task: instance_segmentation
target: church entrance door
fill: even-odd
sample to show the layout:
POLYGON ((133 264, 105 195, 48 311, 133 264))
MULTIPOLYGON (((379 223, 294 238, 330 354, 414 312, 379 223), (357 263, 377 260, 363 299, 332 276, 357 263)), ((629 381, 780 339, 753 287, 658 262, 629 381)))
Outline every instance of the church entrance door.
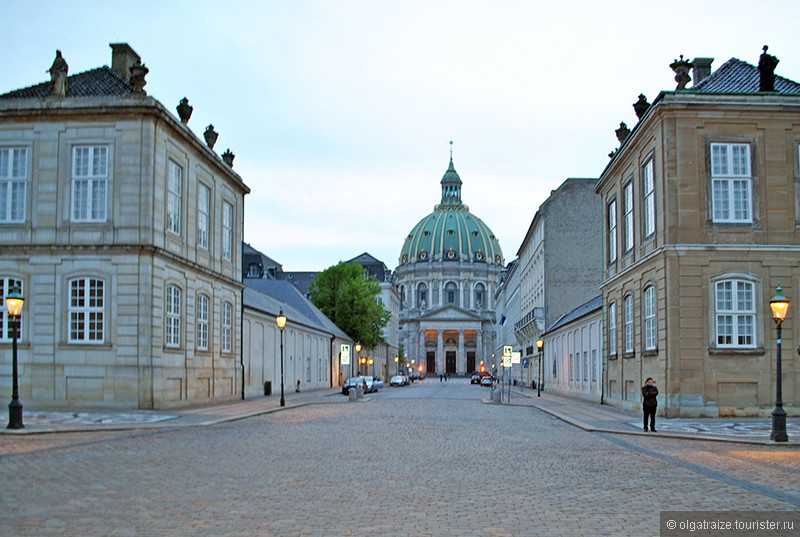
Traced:
POLYGON ((476 371, 475 366, 475 352, 473 351, 467 351, 467 363, 466 372, 467 374, 471 374, 472 372, 476 371))
POLYGON ((456 373, 456 351, 446 351, 446 373, 456 373))
POLYGON ((436 364, 435 351, 427 351, 426 360, 426 367, 427 373, 436 373, 436 364))

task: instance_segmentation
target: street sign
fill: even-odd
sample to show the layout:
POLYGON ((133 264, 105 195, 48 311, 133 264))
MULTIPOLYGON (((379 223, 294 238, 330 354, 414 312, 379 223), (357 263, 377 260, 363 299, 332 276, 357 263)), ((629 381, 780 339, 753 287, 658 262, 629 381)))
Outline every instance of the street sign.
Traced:
POLYGON ((503 356, 511 356, 513 349, 513 347, 511 346, 503 346, 503 356))
POLYGON ((508 368, 512 367, 512 357, 509 353, 509 355, 504 355, 503 358, 503 367, 508 368))
POLYGON ((351 357, 350 359, 351 353, 350 355, 351 348, 349 344, 341 344, 341 356, 340 363, 343 365, 350 365, 351 357))
POLYGON ((512 364, 519 364, 521 361, 521 352, 512 352, 511 356, 511 360, 512 364))
POLYGON ((522 360, 522 365, 523 369, 527 369, 529 366, 529 358, 528 360, 527 358, 522 360))

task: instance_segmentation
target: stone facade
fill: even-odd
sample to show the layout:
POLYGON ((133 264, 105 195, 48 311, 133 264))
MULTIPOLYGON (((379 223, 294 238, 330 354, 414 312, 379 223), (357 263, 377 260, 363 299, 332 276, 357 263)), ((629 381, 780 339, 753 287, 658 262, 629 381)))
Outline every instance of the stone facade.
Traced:
MULTIPOLYGON (((800 200, 798 172, 800 133, 797 111, 800 104, 800 85, 782 78, 776 84, 780 91, 759 94, 757 68, 734 59, 689 90, 661 93, 613 157, 596 188, 604 207, 605 272, 602 285, 607 377, 607 402, 638 408, 644 378, 654 377, 661 393, 659 411, 671 416, 768 416, 774 405, 776 360, 775 327, 767 304, 780 281, 788 299, 796 301, 800 278, 800 200)), ((788 414, 798 415, 800 369, 796 336, 800 318, 793 303, 783 327, 783 400, 788 414)))
MULTIPOLYGON (((5 293, 11 283, 19 283, 26 300, 20 336, 20 393, 24 404, 38 407, 164 408, 241 397, 241 246, 244 196, 249 190, 239 175, 161 104, 143 91, 143 77, 134 87, 126 70, 139 57, 126 45, 115 45, 114 62, 121 72, 101 68, 67 78, 64 98, 48 92, 45 84, 0 96, 0 159, 11 158, 18 166, 1 177, 4 204, 0 217, 0 275, 5 293), (99 86, 86 83, 88 79, 111 89, 99 95, 77 90, 99 86)), ((2 331, 0 358, 2 390, 10 387, 10 331, 2 331)))

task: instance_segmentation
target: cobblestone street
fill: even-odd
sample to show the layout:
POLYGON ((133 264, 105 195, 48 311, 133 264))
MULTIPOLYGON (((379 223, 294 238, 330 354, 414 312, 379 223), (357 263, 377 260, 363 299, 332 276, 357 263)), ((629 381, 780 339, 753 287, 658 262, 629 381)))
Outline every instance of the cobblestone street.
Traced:
POLYGON ((323 536, 344 535, 401 536, 658 535, 660 510, 800 510, 800 451, 793 449, 667 438, 586 432, 531 407, 485 404, 486 390, 460 382, 424 382, 409 387, 388 389, 356 404, 312 405, 214 426, 157 430, 135 430, 0 437, 0 479, 6 486, 0 511, 0 536, 323 536))

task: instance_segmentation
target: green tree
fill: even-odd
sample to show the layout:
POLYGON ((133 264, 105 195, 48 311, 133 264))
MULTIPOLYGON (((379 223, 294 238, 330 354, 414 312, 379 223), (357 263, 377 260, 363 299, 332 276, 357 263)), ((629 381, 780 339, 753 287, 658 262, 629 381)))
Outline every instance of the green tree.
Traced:
POLYGON ((366 348, 373 348, 383 340, 382 331, 390 319, 390 313, 377 298, 380 293, 380 285, 373 275, 367 275, 365 268, 358 264, 341 262, 319 273, 309 287, 310 300, 342 330, 366 348))

